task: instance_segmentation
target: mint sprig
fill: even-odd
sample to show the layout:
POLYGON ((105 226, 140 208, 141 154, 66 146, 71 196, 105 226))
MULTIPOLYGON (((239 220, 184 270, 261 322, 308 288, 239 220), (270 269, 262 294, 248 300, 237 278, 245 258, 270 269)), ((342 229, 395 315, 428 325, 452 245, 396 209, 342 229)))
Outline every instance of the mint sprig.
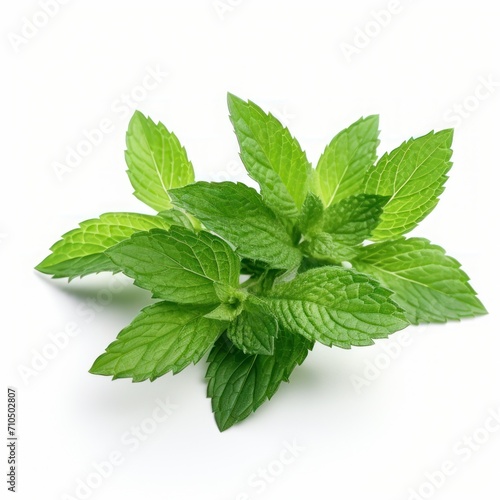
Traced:
POLYGON ((91 373, 140 381, 155 379, 169 372, 176 373, 208 356, 208 392, 219 430, 225 430, 248 416, 275 394, 278 388, 304 360, 315 343, 344 348, 369 345, 411 324, 465 319, 487 313, 459 263, 438 246, 424 239, 404 236, 436 207, 451 165, 452 130, 445 130, 407 141, 377 161, 378 116, 362 118, 331 139, 314 170, 298 142, 278 120, 255 104, 228 94, 230 116, 240 147, 242 160, 250 176, 260 185, 260 193, 244 184, 195 182, 193 167, 177 137, 164 126, 136 111, 128 128, 126 157, 128 173, 137 197, 155 210, 157 214, 109 213, 81 223, 80 227, 65 234, 36 269, 57 278, 74 278, 100 272, 122 272, 160 301, 145 308, 92 365, 91 373))

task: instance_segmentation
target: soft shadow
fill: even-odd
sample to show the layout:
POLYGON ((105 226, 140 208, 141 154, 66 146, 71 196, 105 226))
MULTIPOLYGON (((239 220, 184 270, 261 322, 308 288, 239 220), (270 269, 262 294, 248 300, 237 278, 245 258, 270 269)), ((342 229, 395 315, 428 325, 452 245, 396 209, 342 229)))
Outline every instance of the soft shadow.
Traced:
POLYGON ((123 309, 143 307, 151 300, 151 292, 134 285, 132 280, 122 276, 118 278, 117 275, 103 274, 81 278, 77 278, 69 282, 66 278, 54 279, 36 272, 37 278, 45 282, 46 286, 50 286, 55 292, 68 297, 72 297, 80 301, 90 299, 95 299, 102 303, 105 308, 118 308, 123 309))
POLYGON ((313 364, 314 363, 307 364, 307 359, 304 364, 295 368, 290 378, 290 382, 293 386, 297 387, 306 388, 315 386, 321 382, 324 378, 324 374, 321 369, 313 364))

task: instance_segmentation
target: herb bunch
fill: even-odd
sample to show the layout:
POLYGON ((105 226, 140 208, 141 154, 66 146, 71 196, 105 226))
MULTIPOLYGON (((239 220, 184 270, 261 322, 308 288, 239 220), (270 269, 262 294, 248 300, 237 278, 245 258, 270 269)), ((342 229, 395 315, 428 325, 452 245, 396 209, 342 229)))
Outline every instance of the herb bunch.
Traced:
POLYGON ((247 417, 276 392, 282 381, 287 381, 295 367, 303 362, 315 342, 336 347, 366 346, 412 324, 462 319, 487 313, 457 261, 426 239, 404 236, 433 210, 443 189, 451 164, 453 130, 444 130, 409 140, 377 160, 378 116, 362 118, 332 138, 314 170, 298 142, 278 120, 255 105, 228 94, 230 116, 240 147, 242 160, 251 178, 260 185, 260 192, 239 182, 195 182, 193 167, 175 134, 136 111, 131 120, 126 137, 128 174, 137 197, 157 212, 153 215, 117 212, 104 214, 65 234, 37 269, 56 278, 74 278, 105 271, 126 274, 137 286, 149 290, 156 302, 142 310, 95 361, 89 372, 138 382, 178 372, 208 355, 208 393, 218 427, 222 431, 247 417))

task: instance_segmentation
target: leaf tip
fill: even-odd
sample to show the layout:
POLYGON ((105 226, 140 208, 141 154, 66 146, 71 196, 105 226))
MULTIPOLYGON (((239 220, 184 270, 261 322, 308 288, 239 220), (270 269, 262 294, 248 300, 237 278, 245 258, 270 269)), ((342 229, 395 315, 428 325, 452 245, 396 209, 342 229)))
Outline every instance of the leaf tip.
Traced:
POLYGON ((217 425, 218 429, 221 433, 227 430, 234 425, 235 422, 230 419, 226 418, 224 418, 219 414, 218 413, 214 413, 215 420, 217 425))
POLYGON ((139 110, 135 110, 132 115, 130 121, 131 122, 136 121, 140 121, 147 120, 146 115, 139 110))
POLYGON ((443 129, 436 132, 434 132, 434 136, 443 138, 444 142, 444 146, 448 148, 451 148, 453 142, 454 134, 455 131, 454 128, 446 128, 448 129, 443 129))
POLYGON ((97 363, 99 358, 97 359, 96 359, 88 371, 90 374, 97 375, 104 375, 99 371, 98 367, 98 365, 97 363))
POLYGON ((361 119, 362 120, 366 122, 373 122, 373 125, 377 126, 377 128, 378 128, 380 120, 380 115, 378 114, 371 114, 373 115, 369 115, 361 119))
POLYGON ((229 111, 231 116, 235 114, 237 110, 237 107, 243 106, 247 104, 244 100, 234 94, 233 94, 229 92, 227 94, 227 103, 229 111))
POLYGON ((243 100, 234 94, 228 91, 227 94, 227 100, 229 103, 234 102, 241 101, 243 100))
POLYGON ((104 353, 98 357, 94 362, 88 371, 90 373, 94 375, 98 375, 107 376, 113 375, 113 380, 117 376, 109 369, 109 365, 106 370, 107 353, 104 353))
POLYGON ((47 270, 44 265, 45 259, 35 266, 34 267, 35 270, 42 273, 47 274, 49 274, 47 270))

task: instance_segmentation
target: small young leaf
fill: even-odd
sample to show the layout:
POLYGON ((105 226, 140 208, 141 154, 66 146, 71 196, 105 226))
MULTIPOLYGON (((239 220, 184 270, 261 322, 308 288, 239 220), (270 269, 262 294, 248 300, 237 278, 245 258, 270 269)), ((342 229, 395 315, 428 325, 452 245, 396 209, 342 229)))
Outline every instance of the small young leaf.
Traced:
POLYGON ((320 158, 314 177, 314 192, 318 194, 326 207, 352 195, 362 193, 364 188, 363 181, 368 168, 372 166, 376 160, 377 156, 376 150, 379 143, 378 137, 379 133, 378 127, 379 123, 378 116, 374 115, 359 120, 333 138, 320 158))
POLYGON ((295 367, 303 362, 312 346, 305 338, 280 329, 278 337, 275 343, 273 355, 254 355, 246 354, 236 348, 223 336, 217 341, 208 358, 209 366, 206 377, 208 381, 208 395, 212 400, 212 407, 218 427, 222 431, 243 420, 274 395, 282 381, 287 381, 295 367))
POLYGON ((436 133, 432 132, 422 137, 415 139, 411 139, 390 153, 386 153, 372 169, 367 173, 365 192, 390 197, 381 216, 381 222, 372 235, 373 240, 393 239, 410 231, 434 209, 438 202, 440 194, 444 191, 444 185, 447 179, 447 174, 452 164, 450 160, 452 153, 451 147, 453 136, 453 130, 447 129, 436 133))
MULTIPOLYGON (((211 311, 204 316, 211 319, 216 319, 220 321, 233 321, 240 315, 243 310, 243 302, 238 300, 234 301, 230 300, 232 301, 222 303, 216 308, 211 311)), ((238 294, 238 290, 234 290, 234 295, 238 294)))
POLYGON ((389 198, 384 196, 361 194, 359 195, 354 195, 344 199, 338 203, 330 206, 325 211, 323 222, 323 231, 331 234, 334 241, 347 245, 355 246, 360 244, 370 237, 373 231, 379 223, 383 209, 389 198))
POLYGON ((228 94, 228 104, 231 118, 240 147, 242 160, 250 176, 260 184, 262 195, 265 201, 274 212, 284 219, 297 219, 308 190, 311 173, 311 166, 298 142, 282 124, 272 114, 267 114, 259 107, 251 101, 246 102, 231 94, 228 94))
POLYGON ((186 304, 216 304, 220 303, 215 286, 218 282, 238 288, 240 261, 227 243, 216 236, 206 232, 194 233, 183 227, 172 227, 170 231, 154 230, 136 234, 106 252, 115 265, 128 276, 134 279, 137 286, 150 290, 155 297, 186 304))
POLYGON ((401 239, 370 245, 363 248, 354 264, 356 268, 374 276, 395 293, 394 299, 405 309, 409 320, 415 324, 426 322, 444 322, 448 320, 455 320, 485 314, 486 310, 477 297, 476 293, 470 285, 468 276, 461 270, 461 265, 454 259, 446 255, 444 249, 422 238, 401 239))
POLYGON ((76 277, 105 271, 116 272, 121 270, 103 252, 129 237, 136 232, 154 228, 169 229, 173 222, 161 217, 129 213, 106 213, 95 219, 91 219, 80 223, 80 227, 63 235, 61 240, 51 247, 52 253, 35 268, 39 271, 51 275, 55 278, 67 277, 71 279, 76 277))
POLYGON ((274 351, 274 342, 278 332, 278 325, 276 320, 267 307, 264 302, 256 298, 245 301, 242 312, 229 326, 227 330, 227 337, 234 345, 247 354, 256 354, 271 355, 274 351))
POLYGON ((232 308, 229 304, 225 303, 220 304, 214 309, 205 314, 205 317, 209 319, 227 322, 232 321, 241 313, 241 307, 237 309, 232 308))
POLYGON ((131 377, 135 383, 149 379, 153 380, 169 372, 178 373, 190 364, 197 363, 214 343, 228 324, 203 317, 211 306, 200 306, 182 305, 165 302, 160 302, 143 309, 130 325, 121 331, 116 340, 108 346, 105 353, 98 357, 89 371, 94 374, 113 376, 113 379, 131 377))
POLYGON ((157 211, 169 209, 171 205, 167 191, 171 188, 179 187, 194 182, 194 173, 192 165, 187 156, 186 152, 175 135, 167 130, 161 122, 155 124, 151 118, 147 118, 137 110, 130 121, 126 137, 127 149, 125 156, 128 167, 128 175, 135 190, 134 195, 139 199, 157 211))
POLYGON ((266 302, 272 312, 277 318, 281 327, 302 335, 311 340, 316 340, 328 346, 334 345, 344 348, 374 344, 372 339, 385 338, 390 334, 402 329, 408 325, 404 312, 391 298, 392 292, 384 288, 375 280, 367 276, 348 269, 327 266, 304 272, 291 281, 277 285, 269 292, 266 302))
POLYGON ((255 190, 240 183, 225 182, 217 183, 198 182, 188 186, 170 191, 170 195, 175 205, 184 209, 195 216, 209 229, 217 233, 235 246, 238 254, 243 257, 262 261, 277 269, 285 269, 298 266, 301 259, 301 253, 293 244, 292 239, 274 213, 263 203, 262 198, 255 190))
POLYGON ((313 235, 319 231, 320 233, 323 222, 324 208, 320 198, 312 193, 308 193, 304 202, 298 222, 298 228, 302 234, 309 235, 313 235))

